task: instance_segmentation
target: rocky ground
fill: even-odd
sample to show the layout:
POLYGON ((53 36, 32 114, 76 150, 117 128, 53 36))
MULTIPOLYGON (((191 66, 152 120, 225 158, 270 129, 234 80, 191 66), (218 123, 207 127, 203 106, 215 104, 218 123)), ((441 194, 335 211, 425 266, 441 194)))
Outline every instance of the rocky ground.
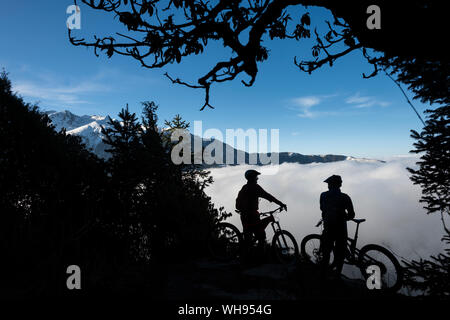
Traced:
POLYGON ((272 263, 244 264, 235 261, 224 263, 205 258, 193 261, 169 265, 167 271, 168 283, 165 295, 168 300, 209 300, 213 301, 228 300, 282 300, 315 299, 351 299, 372 298, 380 294, 367 289, 364 280, 348 279, 348 278, 321 280, 317 268, 303 261, 292 265, 285 265, 272 263))

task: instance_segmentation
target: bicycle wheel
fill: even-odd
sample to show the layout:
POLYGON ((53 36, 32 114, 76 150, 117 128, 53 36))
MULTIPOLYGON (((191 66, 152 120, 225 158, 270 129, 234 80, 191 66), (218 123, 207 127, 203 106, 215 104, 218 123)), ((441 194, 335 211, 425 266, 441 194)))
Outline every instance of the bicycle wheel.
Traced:
POLYGON ((358 266, 366 280, 369 275, 367 273, 367 268, 372 265, 377 265, 380 269, 380 273, 381 290, 394 292, 401 288, 403 277, 403 271, 398 261, 390 251, 380 245, 370 244, 363 247, 360 251, 358 258, 358 266))
MULTIPOLYGON (((322 258, 321 250, 321 235, 317 234, 311 234, 304 237, 301 243, 301 254, 304 259, 311 262, 315 264, 319 264, 322 258)), ((334 258, 333 249, 330 253, 330 257, 329 264, 332 265, 334 258)))
POLYGON ((238 228, 229 223, 223 222, 218 224, 217 224, 210 234, 208 242, 208 247, 211 254, 213 258, 223 261, 228 261, 236 258, 240 255, 242 240, 242 236, 238 228))
POLYGON ((281 230, 276 232, 272 240, 272 247, 274 250, 275 256, 278 261, 285 264, 289 264, 295 262, 299 256, 299 252, 298 245, 295 239, 292 234, 285 230, 281 230))

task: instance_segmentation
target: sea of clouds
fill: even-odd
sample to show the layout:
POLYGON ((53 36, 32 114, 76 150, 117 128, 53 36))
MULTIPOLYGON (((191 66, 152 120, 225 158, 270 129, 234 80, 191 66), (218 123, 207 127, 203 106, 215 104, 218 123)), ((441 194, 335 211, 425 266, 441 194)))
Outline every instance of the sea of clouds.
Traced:
MULTIPOLYGON (((411 182, 407 167, 416 167, 417 157, 400 156, 383 159, 387 163, 377 162, 343 161, 330 163, 294 164, 281 164, 277 174, 272 175, 260 175, 259 184, 268 192, 288 205, 288 211, 278 214, 281 226, 295 236, 299 245, 303 237, 311 233, 320 233, 322 229, 314 227, 320 218, 319 199, 320 193, 327 190, 327 184, 322 181, 333 174, 341 175, 343 182, 341 190, 352 198, 357 218, 364 218, 368 220, 360 225, 358 247, 368 243, 376 243, 389 248, 396 254, 409 260, 428 257, 443 251, 445 245, 441 240, 443 233, 443 227, 439 213, 428 215, 419 201, 421 194, 421 188, 411 182)), ((244 172, 251 168, 261 171, 261 167, 242 165, 211 169, 214 182, 206 191, 216 205, 221 206, 234 215, 228 220, 242 230, 239 216, 234 210, 236 196, 245 181, 244 172)), ((276 208, 276 204, 261 199, 260 204, 260 212, 276 208)), ((349 235, 353 235, 356 225, 349 221, 349 235)), ((271 237, 270 230, 267 237, 271 237)))

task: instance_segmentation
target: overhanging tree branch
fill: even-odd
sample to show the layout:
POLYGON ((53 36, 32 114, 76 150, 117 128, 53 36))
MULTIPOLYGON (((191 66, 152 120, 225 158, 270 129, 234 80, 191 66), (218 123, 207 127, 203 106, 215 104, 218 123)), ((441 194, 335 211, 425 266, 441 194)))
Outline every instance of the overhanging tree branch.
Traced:
MULTIPOLYGON (((330 10, 334 19, 332 23, 325 21, 329 31, 322 37, 315 30, 315 43, 312 48, 313 61, 299 60, 295 56, 294 62, 300 69, 309 73, 326 64, 332 65, 338 59, 359 48, 370 48, 379 51, 384 60, 371 62, 374 66, 374 72, 364 78, 376 76, 379 65, 395 66, 397 80, 407 84, 420 98, 432 102, 448 102, 448 76, 450 65, 441 41, 435 35, 445 20, 433 16, 437 14, 445 14, 442 5, 426 0, 410 3, 402 0, 391 2, 376 0, 345 1, 319 0, 220 0, 213 1, 195 0, 81 0, 85 5, 93 9, 112 13, 128 30, 129 34, 119 33, 104 37, 94 37, 93 41, 75 38, 69 30, 69 41, 76 46, 93 47, 96 55, 99 48, 110 58, 115 54, 130 56, 147 68, 160 68, 173 63, 180 63, 185 57, 201 54, 211 41, 221 41, 224 47, 232 51, 227 61, 216 62, 207 73, 197 78, 197 85, 203 88, 215 82, 232 81, 243 73, 250 77, 249 81, 241 81, 245 86, 252 86, 257 77, 259 64, 268 59, 269 52, 262 42, 271 39, 294 39, 298 41, 310 37, 311 17, 307 7, 316 6, 330 10), (368 30, 365 22, 366 10, 370 4, 381 4, 383 13, 383 26, 381 31, 368 30), (439 66, 443 71, 438 82, 430 77, 422 77, 424 71, 432 75, 439 66), (423 23, 404 28, 412 17, 419 17, 423 23), (424 44, 417 41, 419 35, 424 44), (433 62, 432 67, 426 62, 433 62), (422 67, 416 68, 417 62, 422 67), (302 18, 292 18, 298 15, 302 18)), ((205 105, 209 105, 209 96, 205 97, 205 105)))

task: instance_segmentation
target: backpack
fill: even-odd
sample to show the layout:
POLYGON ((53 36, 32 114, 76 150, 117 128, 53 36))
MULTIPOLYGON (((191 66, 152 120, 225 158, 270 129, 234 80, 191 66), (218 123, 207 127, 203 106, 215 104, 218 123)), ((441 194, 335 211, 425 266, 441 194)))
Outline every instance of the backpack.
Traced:
POLYGON ((244 186, 239 192, 237 197, 236 199, 236 203, 235 205, 236 209, 242 213, 242 212, 246 212, 248 208, 248 199, 244 186))

